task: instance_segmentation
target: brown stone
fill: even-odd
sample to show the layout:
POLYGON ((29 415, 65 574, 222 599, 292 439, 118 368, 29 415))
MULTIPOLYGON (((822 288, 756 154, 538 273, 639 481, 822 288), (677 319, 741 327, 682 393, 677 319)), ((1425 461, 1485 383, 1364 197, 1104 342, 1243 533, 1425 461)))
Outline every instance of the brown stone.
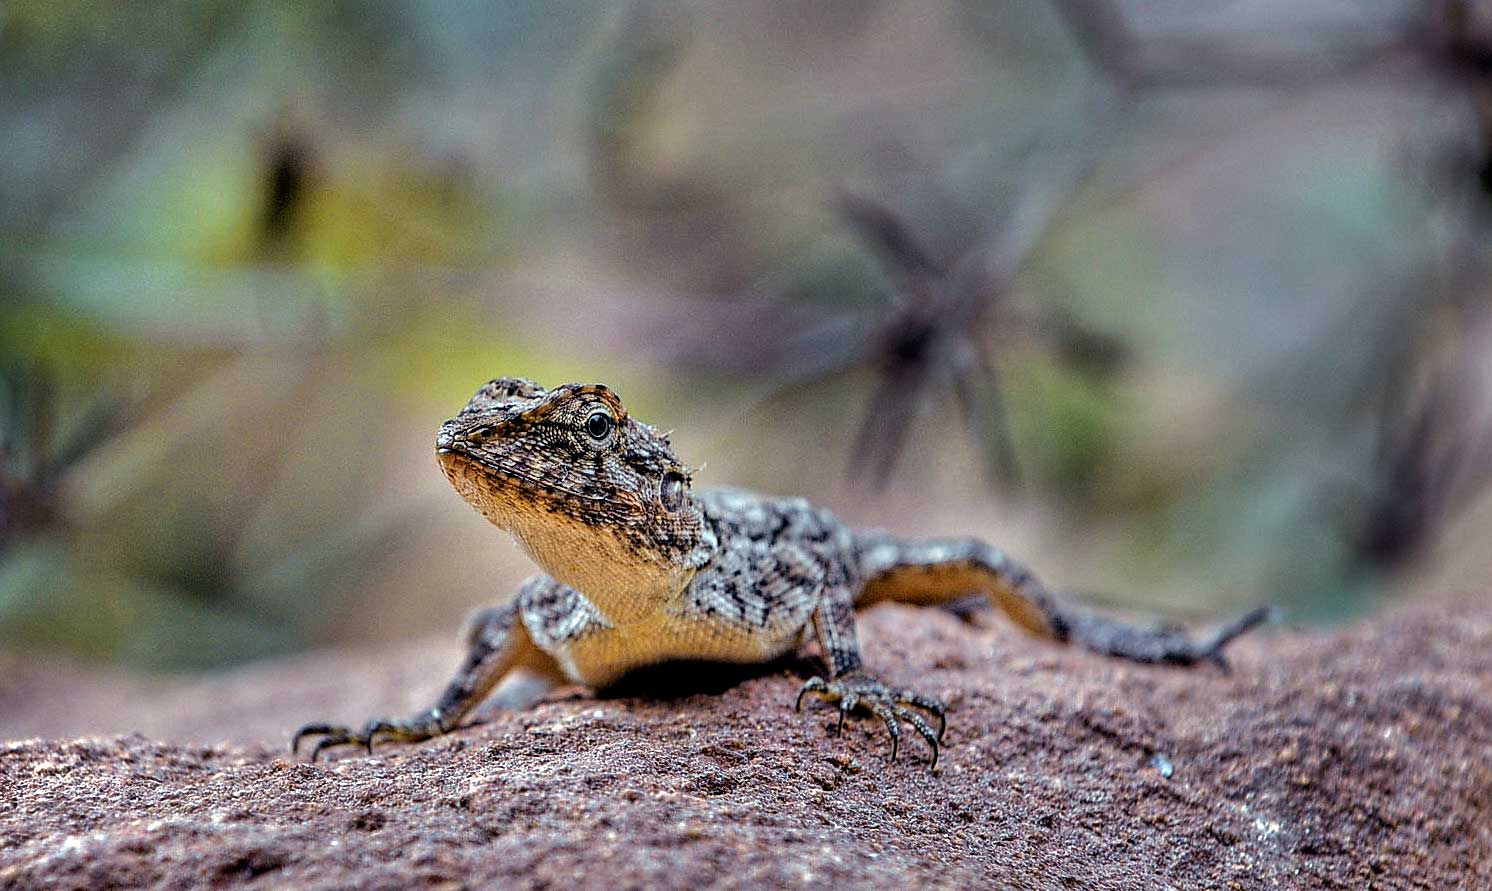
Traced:
POLYGON ((0 888, 96 888, 126 886, 455 887, 921 887, 1245 888, 1492 887, 1492 608, 1425 604, 1331 633, 1282 632, 1236 643, 1233 674, 1130 665, 1024 638, 996 620, 969 626, 940 611, 883 605, 863 617, 860 634, 873 672, 951 701, 947 745, 936 773, 929 773, 920 741, 908 733, 896 764, 878 722, 855 719, 837 739, 830 711, 791 711, 804 664, 778 667, 723 689, 604 699, 568 690, 525 712, 484 712, 485 723, 432 742, 311 765, 290 761, 284 745, 298 723, 410 711, 433 694, 457 659, 453 640, 385 652, 317 654, 203 679, 134 679, 16 656, 0 659, 0 739, 0 810, 0 888))

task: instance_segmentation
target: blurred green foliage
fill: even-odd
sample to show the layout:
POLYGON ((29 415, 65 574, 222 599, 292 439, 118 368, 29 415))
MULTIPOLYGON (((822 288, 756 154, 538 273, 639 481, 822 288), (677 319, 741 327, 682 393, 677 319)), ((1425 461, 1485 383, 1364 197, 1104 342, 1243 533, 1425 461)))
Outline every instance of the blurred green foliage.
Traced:
MULTIPOLYGON (((635 413, 671 427, 721 481, 810 494, 864 523, 901 522, 906 532, 964 524, 970 503, 1009 517, 1058 516, 1030 539, 1051 542, 1031 560, 1061 582, 1139 592, 1123 603, 1187 614, 1276 599, 1300 615, 1343 617, 1402 585, 1412 561, 1376 566, 1354 537, 1363 511, 1389 491, 1379 432, 1413 420, 1380 412, 1384 388, 1422 378, 1428 357, 1479 355, 1480 254, 1457 252, 1483 225, 1454 158, 1476 134, 1429 73, 1366 78, 1311 69, 1297 81, 1226 84, 1204 69, 1179 88, 1146 86, 1071 17, 1094 4, 606 2, 12 2, 0 6, 0 356, 7 383, 0 471, 0 646, 31 646, 161 669, 221 665, 323 642, 354 641, 444 627, 524 571, 445 490, 428 460, 428 433, 494 374, 619 382, 635 413), (1022 486, 989 488, 947 393, 922 395, 891 489, 871 501, 837 479, 878 378, 866 332, 895 321, 901 287, 833 210, 843 188, 882 199, 938 264, 968 255, 985 233, 1020 227, 1031 194, 1053 196, 971 336, 995 354, 1022 486), (1100 374, 1036 339, 1010 335, 1008 318, 1059 315, 1124 344, 1127 361, 1100 374), (1446 312, 1459 338, 1433 337, 1446 312)), ((1251 47, 1266 24, 1287 34, 1303 20, 1260 1, 1214 16, 1177 8, 1132 10, 1131 37, 1187 31, 1251 47)), ((1392 47, 1398 13, 1357 21, 1392 47)), ((1398 466, 1416 466, 1415 439, 1399 438, 1398 466)), ((1444 507, 1425 511, 1430 532, 1452 518, 1444 507)))

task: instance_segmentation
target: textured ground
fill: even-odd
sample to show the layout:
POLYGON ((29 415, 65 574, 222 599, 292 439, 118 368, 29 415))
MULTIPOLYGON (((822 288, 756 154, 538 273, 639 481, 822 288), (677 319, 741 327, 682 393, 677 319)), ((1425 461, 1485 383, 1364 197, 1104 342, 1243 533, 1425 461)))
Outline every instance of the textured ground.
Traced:
POLYGON ((945 613, 884 606, 866 616, 861 632, 873 670, 951 701, 949 746, 932 774, 915 739, 889 764, 885 734, 861 720, 835 739, 829 712, 793 715, 790 704, 807 663, 792 664, 715 692, 603 699, 562 692, 526 713, 489 713, 486 723, 429 744, 309 765, 285 757, 287 731, 302 721, 404 711, 434 691, 455 655, 444 642, 379 654, 324 654, 198 681, 126 680, 15 657, 0 660, 0 739, 0 798, 0 888, 226 885, 399 888, 414 886, 599 887, 800 886, 1110 888, 1492 887, 1492 608, 1437 605, 1395 611, 1334 634, 1282 633, 1236 646, 1234 675, 1128 666, 1026 640, 991 618, 970 626, 945 613))

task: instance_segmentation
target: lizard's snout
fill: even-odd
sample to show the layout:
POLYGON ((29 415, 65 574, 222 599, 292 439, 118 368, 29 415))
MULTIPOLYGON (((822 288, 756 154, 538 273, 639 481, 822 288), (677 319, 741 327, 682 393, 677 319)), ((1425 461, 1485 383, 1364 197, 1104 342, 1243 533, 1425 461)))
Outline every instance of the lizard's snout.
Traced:
POLYGON ((500 437, 500 429, 497 423, 489 423, 476 426, 461 425, 458 421, 451 421, 444 424, 437 435, 435 444, 437 453, 445 453, 455 451, 464 451, 470 448, 483 446, 500 437))

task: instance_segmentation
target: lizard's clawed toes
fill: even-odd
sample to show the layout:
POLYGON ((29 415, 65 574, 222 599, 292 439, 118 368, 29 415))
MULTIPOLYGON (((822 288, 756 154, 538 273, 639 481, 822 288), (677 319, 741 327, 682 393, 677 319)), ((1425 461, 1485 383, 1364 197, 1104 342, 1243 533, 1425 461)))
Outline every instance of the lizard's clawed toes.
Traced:
POLYGON ((368 721, 359 731, 345 725, 312 723, 302 726, 293 737, 291 745, 292 754, 297 754, 302 739, 311 736, 321 736, 310 752, 310 761, 315 762, 322 752, 333 747, 347 745, 363 747, 371 754, 376 741, 419 742, 447 732, 438 714, 433 710, 407 720, 396 720, 377 718, 368 721))
POLYGON ((842 731, 846 716, 857 707, 881 719, 892 737, 891 760, 895 760, 899 751, 902 722, 908 723, 931 747, 931 767, 936 768, 940 745, 946 726, 945 707, 940 701, 911 691, 893 688, 871 677, 860 674, 847 674, 833 680, 816 677, 809 679, 801 688, 795 704, 795 710, 800 710, 805 697, 812 696, 838 705, 839 715, 837 731, 842 731), (940 724, 935 732, 925 717, 913 708, 921 709, 936 717, 940 724))
POLYGON ((323 723, 309 723, 302 726, 293 736, 291 746, 292 755, 298 756, 300 743, 305 737, 318 735, 322 737, 311 751, 310 759, 313 763, 323 750, 334 746, 354 743, 355 731, 346 726, 323 723))

